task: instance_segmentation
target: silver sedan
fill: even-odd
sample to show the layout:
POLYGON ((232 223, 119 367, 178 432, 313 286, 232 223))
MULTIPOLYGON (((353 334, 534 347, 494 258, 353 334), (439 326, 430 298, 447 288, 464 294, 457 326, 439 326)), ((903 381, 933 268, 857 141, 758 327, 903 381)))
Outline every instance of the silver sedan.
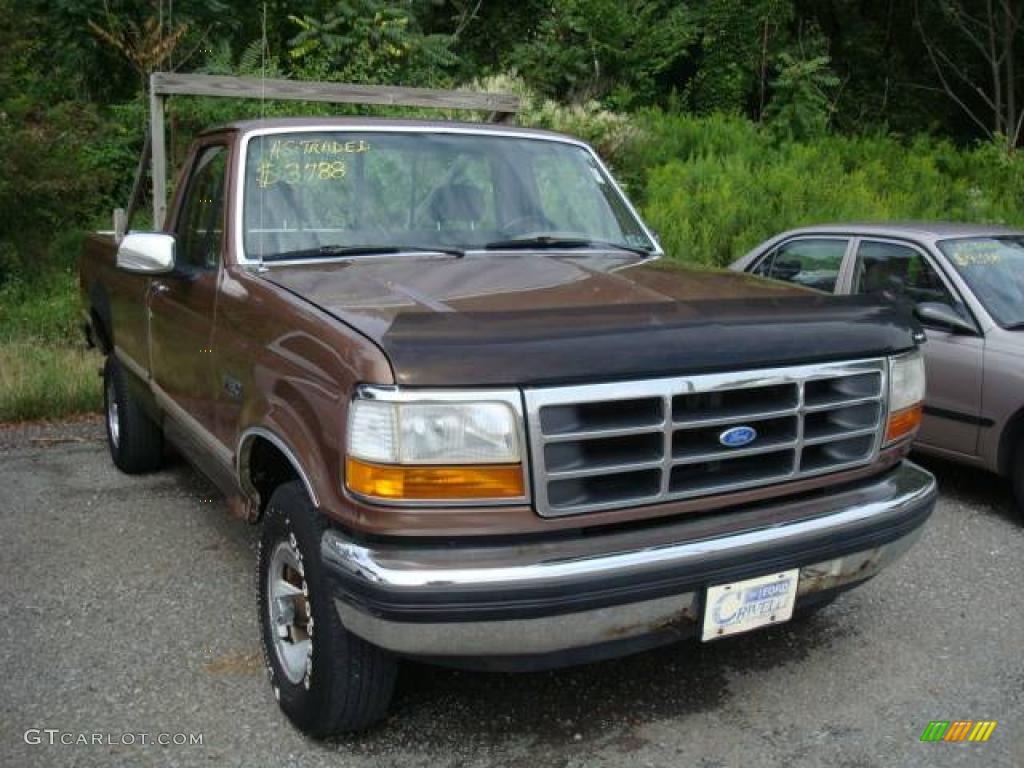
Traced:
POLYGON ((915 222, 886 224, 840 224, 816 226, 787 231, 767 241, 734 263, 731 268, 829 293, 849 295, 875 294, 912 301, 929 340, 924 346, 929 387, 916 449, 994 472, 1011 480, 1018 507, 1024 513, 1024 231, 996 226, 915 222))

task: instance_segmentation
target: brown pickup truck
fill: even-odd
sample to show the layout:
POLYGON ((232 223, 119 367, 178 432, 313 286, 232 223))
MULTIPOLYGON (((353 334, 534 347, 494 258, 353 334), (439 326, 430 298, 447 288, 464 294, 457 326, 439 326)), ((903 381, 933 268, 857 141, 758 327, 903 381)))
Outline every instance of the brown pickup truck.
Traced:
POLYGON ((910 546, 933 508, 933 477, 904 459, 920 421, 924 374, 913 319, 871 297, 835 297, 742 274, 690 269, 668 259, 593 150, 568 136, 501 125, 327 118, 240 122, 204 133, 193 146, 161 232, 92 236, 80 266, 89 338, 106 354, 104 388, 110 453, 125 473, 157 470, 169 441, 225 492, 233 512, 262 527, 257 569, 262 640, 274 694, 295 725, 316 736, 366 727, 386 714, 399 657, 491 669, 540 668, 620 655, 691 636, 707 641, 789 620, 877 573, 910 546))

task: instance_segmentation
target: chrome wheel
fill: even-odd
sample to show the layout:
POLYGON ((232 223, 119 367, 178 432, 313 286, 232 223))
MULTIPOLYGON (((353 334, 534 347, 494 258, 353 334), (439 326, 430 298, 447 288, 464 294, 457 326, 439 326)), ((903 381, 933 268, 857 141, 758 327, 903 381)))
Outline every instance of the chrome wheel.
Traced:
POLYGON ((109 377, 106 386, 106 406, 107 426, 111 442, 115 448, 119 446, 120 430, 120 422, 119 411, 114 383, 112 377, 109 377))
POLYGON ((267 574, 267 607, 275 653, 281 667, 289 681, 295 684, 304 683, 308 688, 312 654, 312 637, 313 623, 302 561, 292 537, 291 541, 279 541, 273 549, 267 574))

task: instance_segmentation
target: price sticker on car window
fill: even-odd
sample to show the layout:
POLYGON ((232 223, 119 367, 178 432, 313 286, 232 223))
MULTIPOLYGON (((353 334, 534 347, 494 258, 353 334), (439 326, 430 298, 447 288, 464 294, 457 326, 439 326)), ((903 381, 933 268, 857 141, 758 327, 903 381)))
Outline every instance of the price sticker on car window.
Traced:
POLYGON ((950 254, 951 260, 958 266, 963 267, 992 265, 1000 263, 1002 259, 1002 250, 999 243, 988 240, 969 240, 954 244, 950 254))

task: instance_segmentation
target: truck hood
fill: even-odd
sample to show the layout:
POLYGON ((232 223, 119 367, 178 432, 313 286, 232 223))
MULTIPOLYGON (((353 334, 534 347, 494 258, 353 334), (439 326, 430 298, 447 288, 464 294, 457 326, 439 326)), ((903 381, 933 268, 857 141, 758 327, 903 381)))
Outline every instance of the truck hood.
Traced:
POLYGON ((653 259, 620 253, 538 253, 469 255, 464 258, 425 256, 368 257, 338 262, 272 266, 261 277, 319 307, 376 342, 390 359, 396 383, 408 386, 447 386, 531 385, 687 374, 874 356, 904 350, 914 346, 910 313, 866 297, 835 297, 734 272, 692 269, 667 259, 653 259))

